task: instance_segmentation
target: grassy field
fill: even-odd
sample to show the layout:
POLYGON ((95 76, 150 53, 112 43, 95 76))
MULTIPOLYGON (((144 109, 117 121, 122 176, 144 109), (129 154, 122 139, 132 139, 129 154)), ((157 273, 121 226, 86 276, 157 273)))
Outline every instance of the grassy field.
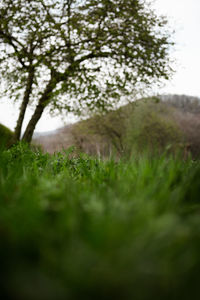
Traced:
POLYGON ((0 245, 1 299, 31 300, 92 299, 163 299, 199 299, 200 257, 200 162, 189 159, 183 161, 181 157, 162 156, 151 158, 144 154, 140 157, 134 158, 127 161, 110 159, 104 162, 84 155, 73 156, 72 149, 52 156, 31 150, 25 145, 19 144, 11 149, 0 152, 0 245))

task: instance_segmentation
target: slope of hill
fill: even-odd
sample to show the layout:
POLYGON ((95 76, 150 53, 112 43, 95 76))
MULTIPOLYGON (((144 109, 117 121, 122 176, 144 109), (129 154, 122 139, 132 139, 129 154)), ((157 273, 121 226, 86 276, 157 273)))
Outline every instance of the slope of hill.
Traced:
POLYGON ((34 143, 40 144, 44 150, 50 153, 57 151, 61 151, 73 145, 77 147, 80 151, 93 155, 107 157, 114 153, 118 156, 125 155, 130 155, 134 152, 149 151, 162 153, 166 148, 172 151, 179 150, 183 150, 186 156, 190 151, 194 157, 199 156, 200 150, 200 99, 187 96, 167 95, 158 97, 148 98, 136 101, 104 115, 97 115, 85 120, 59 129, 54 133, 44 136, 39 136, 34 139, 34 143))

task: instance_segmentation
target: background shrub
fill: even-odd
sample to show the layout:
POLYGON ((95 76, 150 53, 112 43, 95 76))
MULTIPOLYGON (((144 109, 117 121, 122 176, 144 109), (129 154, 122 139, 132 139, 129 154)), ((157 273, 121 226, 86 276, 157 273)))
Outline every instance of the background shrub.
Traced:
POLYGON ((4 148, 8 146, 9 145, 9 141, 10 141, 13 135, 12 131, 5 126, 1 124, 0 125, 0 148, 4 148))
POLYGON ((183 142, 183 135, 180 130, 173 117, 173 109, 165 104, 160 102, 156 99, 146 99, 148 100, 139 101, 135 103, 135 107, 133 113, 131 114, 126 122, 126 131, 124 141, 125 146, 126 144, 126 153, 130 155, 132 152, 139 153, 148 152, 152 154, 161 154, 167 150, 173 152, 179 149, 183 142))

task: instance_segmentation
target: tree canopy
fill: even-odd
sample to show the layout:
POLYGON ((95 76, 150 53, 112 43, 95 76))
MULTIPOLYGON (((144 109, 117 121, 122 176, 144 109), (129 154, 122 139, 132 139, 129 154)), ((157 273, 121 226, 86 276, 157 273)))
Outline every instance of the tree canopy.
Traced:
POLYGON ((36 125, 41 117, 44 110, 47 106, 53 109, 66 110, 70 112, 79 112, 85 109, 92 110, 99 108, 103 109, 119 99, 121 95, 130 95, 137 87, 138 83, 151 84, 156 80, 168 77, 171 71, 169 61, 169 48, 172 43, 170 36, 166 28, 166 19, 155 14, 147 1, 139 0, 36 0, 30 1, 20 0, 3 0, 0 9, 0 71, 4 83, 2 87, 4 93, 12 99, 22 101, 15 131, 15 141, 20 139, 22 125, 27 106, 35 102, 35 109, 22 138, 26 141, 30 142, 36 125))

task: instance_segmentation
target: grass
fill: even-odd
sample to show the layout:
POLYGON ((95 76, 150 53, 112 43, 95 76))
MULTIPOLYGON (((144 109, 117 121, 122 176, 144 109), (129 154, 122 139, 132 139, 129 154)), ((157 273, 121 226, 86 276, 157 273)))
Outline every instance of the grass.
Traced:
POLYGON ((52 156, 31 150, 26 145, 21 144, 0 153, 0 244, 1 287, 2 299, 48 299, 155 299, 199 299, 200 253, 200 162, 189 159, 185 162, 179 157, 158 157, 150 158, 146 155, 127 161, 118 161, 112 160, 102 161, 83 155, 74 158, 70 150, 52 156))

